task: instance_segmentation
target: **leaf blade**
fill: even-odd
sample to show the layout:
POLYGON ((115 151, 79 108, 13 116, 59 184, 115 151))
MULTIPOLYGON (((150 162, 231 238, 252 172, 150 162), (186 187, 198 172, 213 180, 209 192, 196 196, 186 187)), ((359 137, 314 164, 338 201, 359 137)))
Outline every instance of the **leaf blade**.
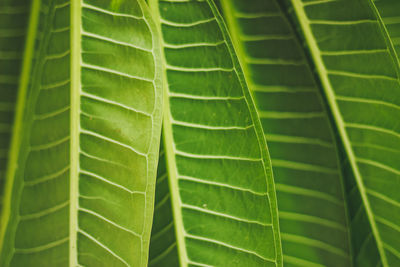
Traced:
MULTIPOLYGON (((388 118, 397 114, 395 110, 386 108, 378 113, 374 113, 374 121, 371 121, 360 113, 369 114, 368 109, 376 108, 372 101, 384 96, 375 89, 379 87, 392 92, 391 100, 383 100, 390 103, 394 100, 396 106, 396 97, 399 91, 397 61, 392 57, 391 48, 387 43, 387 38, 378 18, 371 8, 370 3, 366 1, 354 2, 344 2, 343 9, 351 5, 358 11, 356 20, 348 13, 344 19, 342 25, 335 25, 329 22, 339 14, 334 13, 330 15, 322 10, 330 3, 312 3, 306 6, 299 1, 290 1, 293 5, 306 39, 310 44, 311 53, 314 60, 338 128, 348 158, 355 176, 380 254, 383 265, 394 264, 399 260, 392 252, 389 245, 389 250, 384 248, 386 242, 394 242, 386 235, 390 231, 394 236, 400 234, 375 221, 375 215, 387 211, 388 203, 378 210, 379 200, 373 198, 367 191, 369 187, 378 185, 371 178, 379 174, 386 165, 380 166, 382 159, 387 164, 397 166, 387 157, 374 157, 370 145, 375 142, 384 147, 391 147, 378 136, 383 133, 389 142, 394 139, 385 133, 388 127, 388 118), (320 51, 347 51, 362 54, 364 58, 359 57, 357 61, 361 63, 358 68, 353 65, 350 57, 342 60, 343 65, 328 61, 326 56, 321 56, 320 51), (334 42, 316 42, 321 39, 322 28, 327 34, 335 31, 343 36, 346 35, 348 41, 341 44, 334 42), (361 43, 356 41, 360 32, 365 30, 371 32, 374 37, 361 43), (325 26, 317 22, 312 31, 306 24, 318 17, 316 11, 320 11, 320 18, 326 19, 325 26), (387 50, 380 56, 374 58, 363 51, 376 49, 387 50), (373 65, 364 65, 366 62, 374 62, 386 67, 379 70, 373 65), (352 90, 345 90, 345 79, 356 88, 352 90), (359 111, 351 114, 349 108, 351 102, 359 111), (337 95, 351 98, 349 99, 337 99, 337 95), (357 147, 357 143, 364 143, 364 148, 357 147), (360 85, 364 86, 365 90, 360 94, 360 85), (370 82, 367 87, 365 82, 370 82), (354 95, 356 99, 351 99, 354 95)), ((387 185, 391 184, 397 179, 396 174, 385 173, 387 185)), ((385 188, 386 193, 390 193, 392 188, 388 187, 380 187, 380 191, 385 188)), ((393 146, 397 153, 398 142, 394 142, 393 146)), ((398 129, 394 128, 395 134, 398 129)))
POLYGON ((244 1, 223 1, 224 14, 227 19, 246 76, 254 97, 271 151, 272 165, 275 175, 283 245, 284 260, 285 264, 302 264, 319 266, 332 264, 345 266, 352 265, 348 214, 346 208, 345 188, 334 135, 329 123, 329 118, 316 82, 297 35, 280 4, 276 1, 259 1, 250 6, 244 1))
POLYGON ((145 266, 147 262, 153 206, 155 176, 161 125, 161 70, 158 37, 144 1, 105 3, 94 1, 45 1, 40 11, 39 36, 36 49, 35 71, 30 78, 30 95, 22 123, 25 127, 17 163, 21 166, 15 176, 15 189, 11 194, 12 214, 8 225, 6 243, 13 251, 2 251, 5 265, 55 265, 59 266, 80 265, 145 266), (35 192, 42 193, 33 203, 35 192), (144 38, 139 40, 138 35, 144 38))
POLYGON ((378 11, 381 17, 382 21, 385 26, 387 30, 394 49, 397 56, 399 58, 400 53, 399 34, 398 30, 400 26, 398 22, 399 14, 397 10, 399 10, 399 5, 397 1, 392 1, 388 0, 382 1, 378 1, 374 0, 374 4, 378 11))
POLYGON ((189 2, 179 3, 154 1, 152 4, 162 23, 161 28, 164 38, 164 50, 166 61, 166 76, 169 82, 166 94, 169 94, 164 121, 164 129, 172 201, 175 210, 174 221, 181 225, 176 225, 178 247, 181 265, 196 264, 214 265, 229 261, 233 264, 281 264, 280 243, 274 244, 279 238, 277 221, 273 181, 268 166, 268 192, 271 198, 271 212, 265 205, 265 174, 260 159, 264 159, 269 167, 269 161, 266 150, 260 148, 265 140, 260 137, 262 131, 249 93, 228 39, 228 35, 212 2, 189 2), (238 201, 231 197, 234 192, 239 192, 248 203, 252 203, 249 199, 253 198, 254 203, 261 203, 262 209, 267 208, 266 212, 247 214, 242 204, 234 211, 228 201, 238 201), (238 169, 234 164, 245 165, 253 172, 260 187, 246 183, 247 178, 242 181, 237 177, 231 179, 227 178, 228 168, 238 169), (229 226, 237 228, 232 222, 245 228, 250 224, 259 230, 244 230, 255 238, 253 243, 239 243, 245 240, 242 236, 229 241, 229 226), (273 223, 276 236, 261 230, 269 219, 265 218, 270 212, 275 215, 273 223), (200 230, 202 224, 208 225, 215 222, 222 232, 200 230), (233 108, 233 114, 243 115, 237 121, 224 114, 228 108, 225 103, 233 108), (221 190, 221 208, 206 199, 218 197, 217 190, 221 190), (230 147, 227 136, 235 137, 239 145, 230 147), (207 246, 213 246, 219 252, 206 252, 207 246), (234 262, 229 257, 231 253, 239 254, 234 262), (218 170, 219 175, 208 173, 207 169, 218 170), (195 56, 196 50, 203 56, 204 60, 195 56), (255 232, 263 233, 263 237, 254 236, 255 232), (203 117, 196 114, 198 110, 204 112, 203 117), (212 113, 219 110, 220 119, 212 113), (245 145, 244 136, 251 141, 245 145), (261 244, 261 239, 269 245, 261 244), (187 111, 187 117, 181 111, 187 111), (219 255, 212 258, 210 254, 219 255), (185 12, 179 12, 183 7, 185 12), (221 84, 226 83, 225 89, 221 84), (255 249, 256 244, 261 245, 255 249))
POLYGON ((169 183, 165 152, 164 147, 163 135, 160 150, 160 154, 158 168, 156 187, 156 192, 153 224, 151 236, 149 259, 149 266, 162 266, 166 265, 171 266, 179 266, 179 259, 176 241, 174 220, 172 215, 171 196, 169 188, 169 183))
POLYGON ((3 0, 0 4, 1 9, 0 16, 2 27, 2 31, 0 45, 0 63, 1 61, 0 78, 1 88, 0 107, 0 194, 1 200, 0 207, 1 212, 3 202, 3 198, 8 160, 11 140, 11 136, 13 125, 18 94, 18 89, 20 81, 21 67, 23 59, 24 47, 26 43, 27 25, 29 14, 30 1, 23 1, 17 4, 3 0))

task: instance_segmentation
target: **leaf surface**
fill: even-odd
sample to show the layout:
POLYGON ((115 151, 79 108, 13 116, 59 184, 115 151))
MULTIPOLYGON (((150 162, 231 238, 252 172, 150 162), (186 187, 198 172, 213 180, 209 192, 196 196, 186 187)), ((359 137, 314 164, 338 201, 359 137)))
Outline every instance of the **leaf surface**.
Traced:
MULTIPOLYGON (((272 176, 269 157, 260 123, 242 73, 225 27, 212 1, 152 1, 151 5, 159 21, 163 39, 166 83, 164 123, 165 148, 179 261, 181 266, 219 266, 228 264, 232 266, 282 266, 282 261, 274 183, 272 176)), ((165 260, 156 262, 158 266, 170 266, 165 260)))
POLYGON ((320 79, 344 149, 345 155, 349 162, 362 198, 362 203, 365 208, 380 255, 383 266, 396 266, 400 264, 400 230, 399 226, 400 218, 400 160, 400 121, 400 92, 398 63, 388 36, 370 1, 363 0, 341 1, 310 1, 290 0, 292 9, 303 32, 320 79))
POLYGON ((28 68, 22 75, 27 81, 25 89, 28 93, 27 104, 19 102, 17 113, 21 114, 12 148, 12 156, 8 173, 6 203, 3 216, 1 266, 146 266, 152 218, 154 191, 161 124, 161 69, 158 36, 144 1, 116 1, 106 2, 94 0, 78 1, 35 1, 31 17, 38 18, 37 28, 32 28, 29 34, 30 40, 36 40, 30 60, 26 60, 26 64, 31 66, 32 72, 28 68))
POLYGON ((149 259, 149 266, 171 266, 169 267, 179 266, 179 260, 177 246, 171 201, 171 194, 169 189, 167 165, 166 162, 166 156, 163 143, 163 140, 161 143, 158 167, 156 187, 154 214, 153 224, 151 236, 149 259))
POLYGON ((277 192, 284 259, 286 265, 315 266, 351 266, 351 253, 349 223, 347 216, 344 184, 340 163, 338 159, 335 138, 323 100, 300 41, 286 15, 277 1, 258 1, 251 5, 244 1, 223 1, 224 13, 227 19, 250 88, 253 94, 270 150, 277 192))
POLYGON ((393 45, 398 58, 400 58, 400 2, 395 0, 373 0, 376 7, 389 34, 391 42, 393 45))
POLYGON ((2 206, 5 174, 7 163, 13 122, 14 120, 14 112, 17 95, 22 60, 25 44, 27 23, 29 16, 29 11, 30 1, 26 0, 17 1, 5 0, 1 0, 0 3, 0 212, 2 206))

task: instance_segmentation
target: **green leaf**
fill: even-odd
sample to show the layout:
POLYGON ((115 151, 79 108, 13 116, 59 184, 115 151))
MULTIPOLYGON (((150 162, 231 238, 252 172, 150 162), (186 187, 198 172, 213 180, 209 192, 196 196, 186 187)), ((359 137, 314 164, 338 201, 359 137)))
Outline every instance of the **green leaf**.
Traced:
POLYGON ((391 42, 394 48, 398 58, 400 59, 400 1, 394 0, 374 0, 375 7, 376 7, 383 22, 387 30, 390 37, 391 42))
POLYGON ((26 0, 17 1, 5 0, 1 0, 0 3, 0 212, 2 207, 2 200, 6 167, 7 163, 9 147, 14 116, 14 112, 17 95, 17 91, 19 82, 19 78, 26 36, 27 21, 29 17, 29 11, 30 1, 26 0))
MULTIPOLYGON (((165 146, 178 254, 181 266, 221 266, 229 262, 229 266, 282 266, 281 251, 275 191, 268 153, 260 122, 224 24, 214 4, 210 1, 155 1, 150 2, 161 28, 163 38, 166 84, 164 122, 165 146)), ((169 258, 162 259, 160 255, 153 255, 154 265, 169 266, 169 258)))
POLYGON ((265 133, 271 156, 277 192, 284 261, 287 265, 312 266, 351 266, 351 240, 348 215, 346 208, 345 187, 334 132, 330 126, 329 117, 318 86, 299 39, 285 13, 277 1, 257 1, 250 5, 245 0, 227 1, 222 1, 224 10, 249 86, 252 91, 265 133))
POLYGON ((400 148, 400 126, 398 118, 400 117, 400 91, 398 62, 386 32, 370 1, 365 0, 339 1, 309 1, 291 0, 292 10, 298 20, 320 79, 346 155, 355 178, 372 230, 384 266, 396 266, 400 264, 400 206, 400 148))
POLYGON ((6 196, 2 220, 0 266, 146 266, 153 210, 154 191, 161 125, 161 112, 162 104, 160 50, 157 33, 144 1, 117 0, 109 2, 90 0, 72 2, 43 0, 33 2, 28 40, 30 52, 25 55, 23 73, 21 79, 20 92, 27 92, 28 97, 19 99, 7 178, 6 196))
POLYGON ((168 175, 166 164, 166 156, 162 141, 161 144, 157 176, 154 215, 151 237, 149 257, 149 266, 168 266, 170 267, 179 266, 179 260, 172 212, 171 199, 171 195, 169 190, 168 175))

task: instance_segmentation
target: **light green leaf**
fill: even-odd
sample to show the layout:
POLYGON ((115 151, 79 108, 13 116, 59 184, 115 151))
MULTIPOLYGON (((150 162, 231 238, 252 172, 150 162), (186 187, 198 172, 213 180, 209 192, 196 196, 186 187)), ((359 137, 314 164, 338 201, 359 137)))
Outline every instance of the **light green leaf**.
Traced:
POLYGON ((9 167, 7 171, 7 188, 2 220, 0 266, 146 266, 153 210, 154 191, 161 124, 161 112, 162 104, 160 50, 157 33, 144 1, 117 0, 109 2, 90 0, 33 1, 28 39, 31 49, 25 56, 20 91, 28 93, 28 97, 19 99, 9 167))
POLYGON ((348 160, 362 198, 379 252, 383 266, 396 266, 400 264, 400 223, 400 160, 400 124, 398 119, 400 115, 400 90, 397 60, 394 56, 394 51, 384 28, 379 20, 371 2, 366 0, 336 1, 310 1, 290 0, 291 5, 307 43, 333 117, 348 160))
POLYGON ((2 198, 4 186, 5 172, 7 163, 9 147, 14 116, 14 112, 17 95, 17 91, 19 82, 19 78, 26 36, 26 30, 29 13, 30 0, 15 1, 9 0, 1 0, 0 3, 0 212, 2 207, 2 198))
MULTIPOLYGON (((212 1, 161 1, 153 0, 151 4, 159 22, 163 38, 166 83, 164 123, 165 146, 174 221, 180 266, 223 266, 229 262, 229 266, 282 266, 281 251, 275 191, 268 153, 260 122, 226 29, 212 1)), ((159 255, 154 255, 153 259, 158 257, 157 266, 169 266, 169 258, 165 257, 165 263, 159 255)))

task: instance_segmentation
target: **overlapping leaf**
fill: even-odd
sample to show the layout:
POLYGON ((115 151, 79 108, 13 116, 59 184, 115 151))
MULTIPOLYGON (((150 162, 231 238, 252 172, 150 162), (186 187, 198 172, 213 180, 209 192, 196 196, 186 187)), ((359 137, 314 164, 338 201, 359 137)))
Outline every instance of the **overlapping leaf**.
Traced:
MULTIPOLYGON (((216 265, 245 266, 282 266, 281 253, 275 193, 268 153, 259 120, 225 27, 212 1, 153 1, 151 4, 159 22, 163 38, 166 84, 165 110, 164 119, 165 148, 179 261, 182 266, 212 266, 216 265)), ((157 252, 152 246, 153 265, 170 266, 174 251, 172 243, 157 252)), ((168 216, 165 222, 155 221, 155 229, 161 228, 159 224, 169 225, 168 216)), ((161 233, 157 230, 154 235, 161 233)))
POLYGON ((249 86, 253 93, 270 150, 277 191, 281 231, 285 264, 308 266, 351 266, 351 252, 349 222, 347 218, 344 183, 340 163, 337 156, 337 147, 327 112, 316 81, 298 38, 278 1, 258 1, 250 5, 245 1, 223 1, 224 13, 228 21, 249 86))
POLYGON ((168 174, 166 163, 166 156, 162 139, 161 144, 157 176, 155 201, 153 225, 152 229, 150 246, 149 261, 148 266, 179 266, 179 259, 175 231, 175 225, 174 225, 171 202, 171 194, 169 189, 168 174))
MULTIPOLYGON (((371 2, 366 0, 338 1, 310 1, 290 0, 290 5, 303 33, 320 79, 345 152, 345 158, 350 162, 350 170, 354 175, 372 230, 371 240, 375 239, 380 255, 380 260, 384 266, 396 266, 400 264, 400 254, 398 250, 400 246, 400 197, 399 193, 400 177, 400 121, 400 96, 399 71, 392 44, 371 2)), ((367 247, 368 241, 364 241, 360 249, 367 247)), ((372 265, 381 264, 378 262, 367 262, 372 265)))
POLYGON ((4 181, 8 156, 9 147, 11 136, 17 92, 25 43, 27 23, 29 16, 30 0, 15 1, 7 0, 2 0, 0 3, 0 211, 2 203, 2 196, 4 188, 4 181))
POLYGON ((71 1, 60 0, 56 1, 36 1, 30 16, 38 19, 38 26, 31 29, 29 37, 36 43, 26 64, 31 66, 32 72, 26 71, 22 76, 29 81, 25 89, 28 93, 27 104, 19 102, 18 112, 22 114, 12 148, 13 157, 8 171, 7 192, 2 232, 0 266, 146 266, 153 207, 153 200, 161 121, 161 71, 158 37, 143 1, 71 1))
POLYGON ((398 58, 400 58, 400 1, 394 0, 374 0, 374 3, 385 26, 388 32, 390 37, 390 41, 394 47, 396 53, 398 58))

